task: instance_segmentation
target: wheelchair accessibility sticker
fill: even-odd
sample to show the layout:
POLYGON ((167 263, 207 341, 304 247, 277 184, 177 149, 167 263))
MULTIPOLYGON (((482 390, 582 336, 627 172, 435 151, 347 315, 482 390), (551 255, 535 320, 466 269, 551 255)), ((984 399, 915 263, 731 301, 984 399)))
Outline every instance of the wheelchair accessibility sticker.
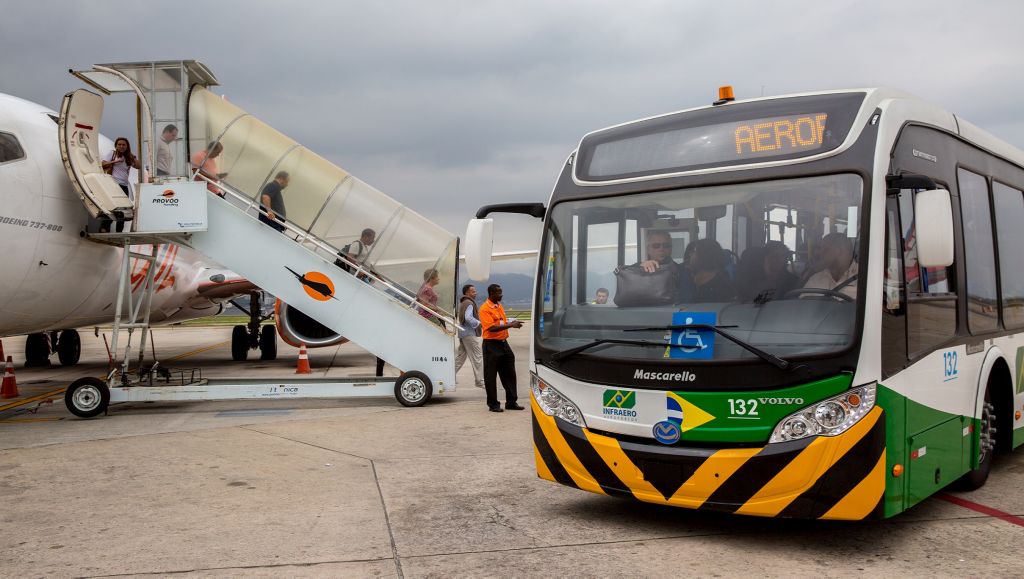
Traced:
MULTIPOLYGON (((715 334, 712 330, 690 329, 672 330, 670 341, 670 346, 667 350, 666 357, 676 359, 689 359, 693 360, 712 359, 714 352, 715 334)), ((717 314, 713 312, 673 312, 672 325, 677 326, 696 324, 716 325, 717 314)))

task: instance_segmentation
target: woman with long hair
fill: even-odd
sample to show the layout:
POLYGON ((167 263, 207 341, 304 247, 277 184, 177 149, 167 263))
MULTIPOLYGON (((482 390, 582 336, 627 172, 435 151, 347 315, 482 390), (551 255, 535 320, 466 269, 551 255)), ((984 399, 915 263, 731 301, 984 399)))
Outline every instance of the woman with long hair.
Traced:
MULTIPOLYGON (((131 192, 129 184, 129 174, 131 167, 141 171, 140 163, 137 157, 132 154, 129 141, 124 137, 118 137, 115 141, 113 150, 102 163, 103 170, 112 176, 127 196, 131 199, 131 192)), ((104 232, 109 231, 111 220, 103 220, 99 231, 104 232)), ((124 226, 124 221, 120 219, 117 222, 117 231, 122 233, 124 226)))

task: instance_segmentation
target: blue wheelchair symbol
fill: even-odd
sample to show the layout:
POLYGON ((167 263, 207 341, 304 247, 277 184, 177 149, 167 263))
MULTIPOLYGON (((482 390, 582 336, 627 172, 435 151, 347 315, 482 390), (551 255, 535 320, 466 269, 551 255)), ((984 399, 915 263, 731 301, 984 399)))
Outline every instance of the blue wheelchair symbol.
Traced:
MULTIPOLYGON (((715 332, 707 330, 687 329, 685 330, 673 330, 671 336, 671 346, 669 350, 669 358, 680 359, 712 359, 714 354, 715 332)), ((717 316, 716 312, 673 312, 672 326, 698 324, 715 325, 717 316)))
POLYGON ((669 420, 665 420, 655 424, 652 430, 655 439, 660 443, 668 445, 674 444, 679 441, 681 435, 679 426, 673 421, 669 420))

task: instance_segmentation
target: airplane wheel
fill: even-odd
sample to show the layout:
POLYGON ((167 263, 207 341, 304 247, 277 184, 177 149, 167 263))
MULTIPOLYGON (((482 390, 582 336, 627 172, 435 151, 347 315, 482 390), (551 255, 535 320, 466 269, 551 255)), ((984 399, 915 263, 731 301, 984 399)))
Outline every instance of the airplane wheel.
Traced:
POLYGON ((60 335, 57 345, 57 350, 60 363, 64 366, 71 366, 79 363, 81 352, 81 339, 79 333, 75 330, 63 330, 60 335))
POLYGON ((276 360, 277 354, 277 335, 275 326, 265 325, 261 329, 259 344, 261 352, 261 360, 276 360))
POLYGON ((411 371, 402 374, 396 382, 395 389, 395 395, 397 399, 403 406, 412 407, 422 406, 432 398, 432 384, 429 378, 421 372, 415 371, 411 371))
POLYGON ((249 350, 248 333, 246 326, 242 325, 236 325, 233 329, 231 343, 232 358, 236 361, 245 361, 249 350))
POLYGON ((28 335, 25 347, 26 367, 36 367, 49 366, 50 362, 49 357, 51 353, 49 341, 45 333, 36 333, 28 335))
POLYGON ((92 418, 102 413, 107 409, 110 398, 110 393, 108 387, 102 380, 92 377, 86 377, 76 381, 69 386, 65 393, 65 405, 71 413, 82 418, 92 418))

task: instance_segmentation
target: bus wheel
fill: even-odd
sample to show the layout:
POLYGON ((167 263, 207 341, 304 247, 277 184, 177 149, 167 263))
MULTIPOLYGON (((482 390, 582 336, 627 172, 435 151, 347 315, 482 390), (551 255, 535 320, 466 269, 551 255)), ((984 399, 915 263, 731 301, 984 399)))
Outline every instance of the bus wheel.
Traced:
POLYGON ((984 399, 982 415, 979 426, 979 464, 978 468, 968 472, 955 483, 957 490, 971 491, 982 487, 986 482, 990 472, 995 452, 996 440, 996 416, 995 407, 991 401, 991 387, 987 385, 984 399))
POLYGON ((429 378, 423 373, 416 371, 411 371, 402 374, 395 383, 395 395, 397 399, 403 406, 412 407, 416 407, 421 406, 431 399, 432 393, 432 384, 429 378))
POLYGON ((86 377, 76 381, 69 386, 65 393, 65 405, 71 413, 82 418, 92 418, 104 412, 109 404, 110 394, 108 387, 102 380, 92 377, 86 377))

